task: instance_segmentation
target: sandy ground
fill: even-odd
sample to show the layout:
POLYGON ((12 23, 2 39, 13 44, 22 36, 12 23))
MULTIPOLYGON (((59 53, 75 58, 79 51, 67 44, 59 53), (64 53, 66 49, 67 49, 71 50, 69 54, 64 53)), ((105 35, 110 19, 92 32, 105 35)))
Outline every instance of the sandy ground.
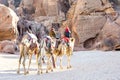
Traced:
MULTIPOLYGON (((0 80, 120 80, 120 52, 118 51, 103 52, 101 51, 81 51, 77 52, 74 52, 71 60, 72 68, 70 69, 66 69, 66 58, 64 55, 63 59, 63 63, 64 67, 63 70, 59 69, 59 67, 52 72, 48 73, 44 73, 40 75, 37 75, 37 66, 35 62, 35 57, 33 57, 32 62, 30 69, 30 73, 27 75, 23 75, 23 68, 21 65, 21 72, 22 73, 18 74, 16 72, 18 66, 18 62, 19 54, 0 54, 0 80)), ((59 63, 58 61, 57 63, 59 63)))

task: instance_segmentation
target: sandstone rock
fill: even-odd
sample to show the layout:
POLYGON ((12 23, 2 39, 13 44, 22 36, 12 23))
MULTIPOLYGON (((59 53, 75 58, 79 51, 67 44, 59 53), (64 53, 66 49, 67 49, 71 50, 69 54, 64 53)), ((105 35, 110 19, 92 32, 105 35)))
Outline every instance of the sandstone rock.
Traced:
POLYGON ((57 16, 58 18, 59 13, 58 4, 57 0, 22 0, 19 9, 18 7, 16 11, 17 13, 20 17, 25 17, 23 16, 28 17, 29 20, 33 19, 32 20, 34 19, 36 22, 36 18, 41 17, 47 17, 45 18, 49 17, 53 17, 57 16))
POLYGON ((70 5, 71 5, 76 1, 78 0, 69 0, 70 5))
POLYGON ((17 22, 19 19, 14 11, 7 7, 1 4, 0 5, 0 40, 4 40, 9 39, 9 40, 14 39, 16 38, 18 33, 17 28, 17 22))
POLYGON ((11 41, 6 40, 1 42, 0 43, 0 52, 10 53, 14 54, 15 52, 15 43, 11 41))
POLYGON ((107 18, 107 20, 101 32, 101 33, 103 36, 103 38, 106 38, 108 36, 114 36, 119 37, 120 26, 113 21, 109 18, 107 18))
POLYGON ((112 7, 108 0, 91 0, 93 1, 87 0, 78 0, 77 3, 75 10, 75 15, 81 14, 85 15, 86 14, 90 14, 92 12, 103 11, 109 8, 113 8, 112 7), (103 5, 104 5, 104 6, 103 7, 103 5))
POLYGON ((48 27, 46 28, 50 28, 52 25, 52 23, 56 23, 61 21, 63 20, 59 17, 55 16, 48 16, 50 17, 43 16, 39 16, 41 17, 37 17, 36 16, 35 21, 41 23, 46 26, 48 27))
POLYGON ((8 0, 8 4, 10 4, 8 6, 13 10, 15 11, 15 7, 14 2, 15 4, 14 0, 8 0))
POLYGON ((88 42, 86 45, 86 41, 88 41, 92 39, 90 38, 95 38, 99 32, 100 32, 103 27, 104 23, 105 25, 106 19, 104 16, 79 16, 77 21, 79 22, 77 22, 78 26, 76 26, 76 30, 79 37, 80 44, 81 43, 85 44, 84 45, 84 47, 90 44, 87 44, 91 42, 88 42))
POLYGON ((48 0, 48 16, 58 16, 58 9, 57 0, 48 0))
POLYGON ((22 8, 21 7, 17 7, 15 10, 16 14, 18 15, 16 16, 23 17, 24 15, 24 13, 22 8))
POLYGON ((33 6, 34 2, 34 0, 22 0, 20 4, 20 7, 22 7, 25 14, 33 14, 35 10, 33 6))
POLYGON ((100 0, 91 0, 93 1, 87 0, 78 0, 75 10, 75 15, 78 14, 88 14, 95 11, 97 9, 101 8, 102 7, 101 2, 100 0))
POLYGON ((117 49, 117 47, 115 47, 120 45, 120 25, 119 25, 112 20, 108 17, 106 22, 98 37, 98 41, 102 41, 102 45, 103 45, 101 48, 101 49, 106 50, 110 50, 117 49))
POLYGON ((112 6, 108 0, 91 0, 93 1, 89 0, 76 0, 78 1, 74 2, 68 12, 67 17, 68 21, 70 21, 70 24, 69 24, 72 31, 73 36, 76 37, 77 41, 75 44, 78 46, 80 45, 84 47, 89 48, 93 46, 96 38, 99 33, 103 27, 106 21, 106 18, 103 16, 106 14, 112 14, 112 15, 116 13, 112 6))
MULTIPOLYGON (((73 15, 72 14, 74 20, 77 16, 82 15, 88 15, 95 12, 104 12, 108 14, 116 13, 115 12, 115 11, 112 7, 112 6, 108 0, 91 0, 93 1, 87 0, 79 0, 74 4, 76 5, 72 7, 73 9, 73 10, 69 9, 71 10, 73 15), (73 12, 74 11, 74 14, 73 12)), ((69 13, 71 13, 70 11, 69 13)))
POLYGON ((49 7, 46 5, 48 5, 47 2, 46 2, 43 0, 35 0, 34 4, 35 10, 35 16, 47 16, 47 9, 45 8, 49 7))
POLYGON ((35 11, 35 16, 57 16, 58 14, 58 9, 57 0, 46 0, 48 1, 44 0, 34 0, 34 6, 36 10, 35 11))
POLYGON ((0 3, 5 5, 8 6, 8 4, 7 0, 0 0, 0 3))
POLYGON ((116 17, 115 20, 116 18, 115 22, 120 25, 120 15, 118 13, 116 17))
POLYGON ((5 46, 2 51, 2 52, 14 54, 15 52, 14 46, 12 45, 7 45, 9 46, 5 46))
POLYGON ((71 7, 68 12, 67 14, 67 18, 70 19, 72 19, 74 15, 75 10, 77 3, 77 1, 75 1, 71 6, 71 7))

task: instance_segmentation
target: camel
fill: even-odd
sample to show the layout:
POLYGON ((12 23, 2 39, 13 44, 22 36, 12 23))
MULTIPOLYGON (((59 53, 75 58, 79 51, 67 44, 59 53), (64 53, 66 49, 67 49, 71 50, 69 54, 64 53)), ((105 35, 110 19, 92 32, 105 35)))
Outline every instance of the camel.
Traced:
POLYGON ((30 33, 26 33, 25 36, 24 34, 20 44, 19 45, 20 50, 20 54, 18 68, 17 72, 19 75, 20 71, 20 67, 22 57, 23 58, 23 62, 22 62, 24 69, 24 73, 25 75, 29 73, 30 64, 31 64, 32 55, 35 53, 36 55, 36 62, 38 62, 38 55, 39 49, 39 45, 37 41, 37 38, 34 34, 30 33), (30 58, 29 59, 29 62, 28 69, 26 72, 26 67, 25 63, 26 61, 26 57, 30 58))
POLYGON ((75 39, 74 38, 70 38, 69 43, 69 47, 64 40, 61 40, 61 41, 57 48, 54 49, 53 52, 55 60, 55 64, 57 60, 57 57, 60 57, 60 68, 62 69, 63 68, 62 65, 62 59, 63 55, 66 55, 67 57, 67 67, 68 69, 71 68, 70 61, 73 50, 74 46, 75 39))
POLYGON ((24 36, 22 35, 26 32, 32 32, 35 36, 36 34, 37 39, 38 37, 38 42, 40 42, 41 38, 45 37, 43 36, 45 35, 49 32, 48 31, 46 27, 47 26, 45 26, 41 23, 36 23, 38 22, 26 20, 26 18, 21 18, 18 22, 17 28, 19 33, 18 40, 18 42, 20 42, 22 37, 24 36))
POLYGON ((45 36, 42 40, 41 38, 40 47, 40 51, 38 59, 38 72, 37 70, 38 74, 42 73, 41 74, 43 73, 42 67, 43 63, 43 58, 45 58, 47 62, 47 67, 46 72, 47 74, 49 70, 53 71, 52 61, 54 66, 54 59, 52 54, 53 46, 54 45, 53 42, 52 38, 49 36, 45 36))

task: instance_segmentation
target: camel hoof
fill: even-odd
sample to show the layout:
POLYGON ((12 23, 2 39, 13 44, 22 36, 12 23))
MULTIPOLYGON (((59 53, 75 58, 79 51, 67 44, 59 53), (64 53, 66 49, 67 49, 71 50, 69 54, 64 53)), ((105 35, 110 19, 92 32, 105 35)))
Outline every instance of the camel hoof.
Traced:
POLYGON ((40 75, 40 72, 38 70, 37 74, 40 75))
POLYGON ((53 69, 51 69, 51 72, 53 72, 53 69))
POLYGON ((43 73, 41 70, 41 72, 39 71, 36 73, 39 75, 43 73))
POLYGON ((67 66, 67 70, 68 69, 72 68, 72 66, 67 66))
POLYGON ((67 68, 68 69, 69 69, 68 65, 67 68))
POLYGON ((53 66, 53 69, 57 69, 58 67, 59 66, 55 66, 54 68, 53 66))
POLYGON ((26 74, 29 74, 29 71, 27 71, 26 74))
POLYGON ((46 73, 48 73, 48 70, 46 70, 46 73))
POLYGON ((41 70, 41 75, 43 73, 41 70))
POLYGON ((20 71, 17 71, 17 74, 20 74, 20 71))
POLYGON ((28 73, 26 72, 23 74, 26 75, 28 73))

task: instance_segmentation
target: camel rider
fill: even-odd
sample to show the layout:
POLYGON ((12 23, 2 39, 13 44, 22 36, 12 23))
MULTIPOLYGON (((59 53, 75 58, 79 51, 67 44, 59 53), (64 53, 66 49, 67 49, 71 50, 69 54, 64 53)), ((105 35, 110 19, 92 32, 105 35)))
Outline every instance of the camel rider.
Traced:
POLYGON ((67 45, 68 47, 69 45, 69 39, 71 36, 71 32, 68 26, 65 28, 64 37, 64 39, 67 45))
POLYGON ((50 37, 54 37, 55 39, 56 36, 54 28, 51 28, 49 32, 50 37))
POLYGON ((68 26, 65 28, 64 36, 65 34, 65 37, 70 38, 71 34, 71 32, 68 26))

